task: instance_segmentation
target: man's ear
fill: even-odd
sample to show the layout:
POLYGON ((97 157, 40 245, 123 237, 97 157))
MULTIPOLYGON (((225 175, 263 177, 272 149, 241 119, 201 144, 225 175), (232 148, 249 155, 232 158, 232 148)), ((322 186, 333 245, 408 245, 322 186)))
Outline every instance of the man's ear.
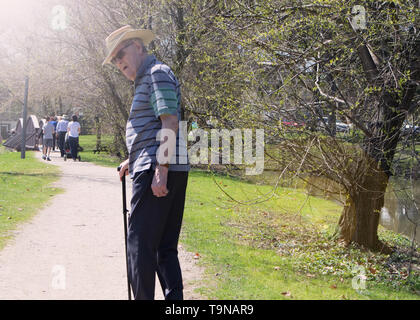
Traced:
POLYGON ((146 55, 148 51, 147 50, 146 46, 144 44, 141 39, 136 39, 134 40, 136 45, 136 46, 141 48, 139 52, 141 52, 142 55, 146 55))
POLYGON ((135 40, 133 41, 138 51, 139 50, 142 54, 144 53, 143 46, 138 40, 135 40))

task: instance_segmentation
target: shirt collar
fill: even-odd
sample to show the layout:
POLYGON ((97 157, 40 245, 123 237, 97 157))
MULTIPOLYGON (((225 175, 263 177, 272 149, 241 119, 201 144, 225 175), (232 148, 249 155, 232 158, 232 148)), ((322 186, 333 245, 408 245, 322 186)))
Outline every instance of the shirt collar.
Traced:
POLYGON ((148 67, 156 61, 156 57, 153 55, 148 55, 141 66, 139 68, 137 71, 135 82, 134 81, 135 86, 135 88, 143 76, 148 67))

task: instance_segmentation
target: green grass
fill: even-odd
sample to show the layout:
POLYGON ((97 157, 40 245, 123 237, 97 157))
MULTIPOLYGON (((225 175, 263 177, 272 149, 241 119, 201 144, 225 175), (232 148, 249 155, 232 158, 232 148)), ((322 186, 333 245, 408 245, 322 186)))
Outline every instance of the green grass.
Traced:
MULTIPOLYGON (((108 153, 104 152, 94 154, 93 152, 96 148, 96 135, 84 135, 79 137, 79 144, 83 147, 84 151, 79 152, 82 161, 91 162, 96 164, 105 166, 110 167, 117 167, 122 161, 117 157, 111 157, 108 153)), ((102 145, 105 146, 109 145, 112 141, 112 136, 102 136, 102 145)))
MULTIPOLYGON (((223 175, 212 175, 207 172, 192 170, 189 178, 181 241, 190 252, 199 254, 201 264, 205 269, 205 278, 199 290, 203 295, 211 299, 397 299, 419 299, 420 285, 418 270, 410 279, 406 275, 408 256, 406 252, 400 250, 391 256, 372 253, 353 246, 346 248, 336 242, 332 236, 342 209, 337 203, 313 196, 307 196, 303 189, 289 188, 285 186, 297 186, 294 182, 285 184, 273 192, 271 187, 255 180, 251 182, 223 175), (352 285, 361 275, 366 277, 366 288, 357 290, 352 285)), ((95 136, 85 137, 81 144, 89 155, 81 158, 98 164, 117 166, 120 160, 106 160, 106 155, 94 155, 92 151, 95 147, 95 136)), ((410 244, 408 239, 380 227, 380 238, 395 246, 407 249, 410 244)), ((266 183, 275 181, 274 173, 270 171, 264 179, 266 183)))
POLYGON ((35 157, 34 152, 26 152, 26 159, 21 159, 19 152, 7 152, 4 148, 0 148, 0 250, 4 247, 7 241, 12 237, 13 231, 19 224, 33 217, 36 212, 45 205, 51 197, 62 191, 57 188, 51 187, 51 183, 57 180, 59 172, 58 168, 50 164, 38 161, 35 157))
POLYGON ((210 299, 420 299, 414 290, 420 290, 418 279, 410 282, 405 277, 401 268, 402 275, 393 275, 385 265, 394 263, 395 257, 366 252, 355 247, 345 248, 330 238, 342 208, 333 202, 313 197, 308 197, 299 190, 281 188, 266 202, 247 206, 238 204, 231 200, 214 184, 216 180, 233 198, 248 201, 271 191, 270 187, 246 183, 226 177, 216 176, 214 181, 209 173, 193 171, 190 175, 181 241, 185 244, 188 250, 199 253, 202 266, 206 268, 206 283, 199 291, 210 299), (363 267, 366 278, 366 290, 356 290, 351 286, 359 266, 363 267))

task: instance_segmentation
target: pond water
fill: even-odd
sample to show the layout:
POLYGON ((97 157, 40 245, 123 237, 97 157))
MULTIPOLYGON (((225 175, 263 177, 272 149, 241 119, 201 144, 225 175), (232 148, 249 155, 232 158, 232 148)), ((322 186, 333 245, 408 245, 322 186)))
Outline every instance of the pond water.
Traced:
POLYGON ((416 242, 420 244, 420 180, 413 180, 413 182, 407 179, 397 178, 392 178, 388 186, 385 198, 385 205, 381 212, 380 224, 386 228, 405 235, 411 240, 413 239, 414 231, 416 227, 416 242))
MULTIPOLYGON (((391 178, 386 191, 384 206, 381 211, 380 223, 383 227, 406 236, 412 241, 416 227, 416 234, 415 238, 417 243, 420 243, 420 180, 413 180, 412 183, 409 179, 397 178, 391 178)), ((309 195, 316 196, 335 201, 341 205, 345 202, 346 195, 340 191, 340 187, 330 180, 323 177, 308 177, 306 187, 309 195)))
MULTIPOLYGON (((386 191, 384 206, 381 211, 380 223, 383 227, 406 236, 412 241, 415 229, 416 227, 416 242, 420 244, 420 180, 413 180, 412 183, 409 179, 397 178, 391 178, 386 191)), ((331 200, 335 200, 341 204, 345 202, 345 194, 339 192, 339 187, 326 178, 311 177, 309 180, 313 186, 307 187, 309 194, 323 197, 331 200)))
MULTIPOLYGON (((413 183, 408 179, 394 177, 390 179, 385 197, 385 205, 381 212, 380 224, 384 227, 395 232, 405 235, 411 240, 413 239, 414 229, 416 224, 416 242, 420 244, 420 180, 413 180, 413 183)), ((284 187, 306 188, 310 195, 321 197, 343 204, 346 196, 342 191, 340 194, 340 189, 338 185, 327 179, 322 177, 306 177, 308 183, 304 183, 300 180, 282 180, 280 185, 284 187)), ((264 170, 264 174, 258 177, 258 182, 273 185, 277 182, 280 172, 276 171, 264 170)))

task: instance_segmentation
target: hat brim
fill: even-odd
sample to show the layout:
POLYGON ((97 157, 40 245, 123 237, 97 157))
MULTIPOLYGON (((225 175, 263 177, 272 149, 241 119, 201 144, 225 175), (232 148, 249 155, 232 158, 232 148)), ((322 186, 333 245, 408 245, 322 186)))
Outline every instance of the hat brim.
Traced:
POLYGON ((145 29, 143 30, 135 30, 124 33, 115 43, 109 50, 109 52, 107 56, 103 62, 102 65, 103 66, 106 64, 111 63, 112 57, 115 50, 123 41, 131 39, 140 38, 143 42, 144 45, 148 45, 151 41, 153 41, 155 37, 154 33, 150 30, 145 29))

